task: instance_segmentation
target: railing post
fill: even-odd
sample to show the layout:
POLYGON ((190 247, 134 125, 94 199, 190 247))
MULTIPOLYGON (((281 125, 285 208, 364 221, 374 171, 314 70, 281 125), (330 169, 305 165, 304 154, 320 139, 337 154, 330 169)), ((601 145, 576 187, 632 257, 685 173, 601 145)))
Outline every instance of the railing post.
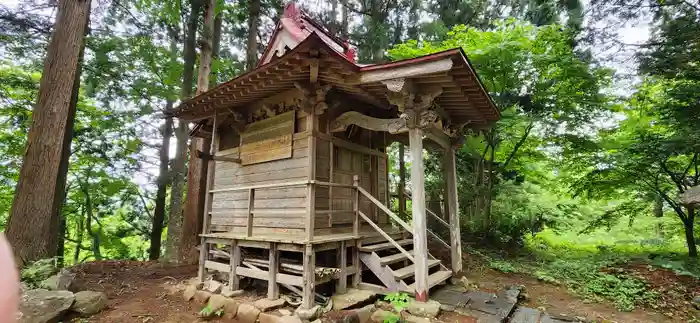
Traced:
POLYGON ((248 202, 248 209, 246 229, 246 233, 247 237, 251 237, 253 232, 253 224, 254 208, 255 190, 256 189, 253 188, 249 189, 248 202))
POLYGON ((353 175, 353 187, 354 185, 353 194, 353 209, 354 213, 353 226, 353 235, 358 236, 360 231, 359 198, 359 175, 353 175))

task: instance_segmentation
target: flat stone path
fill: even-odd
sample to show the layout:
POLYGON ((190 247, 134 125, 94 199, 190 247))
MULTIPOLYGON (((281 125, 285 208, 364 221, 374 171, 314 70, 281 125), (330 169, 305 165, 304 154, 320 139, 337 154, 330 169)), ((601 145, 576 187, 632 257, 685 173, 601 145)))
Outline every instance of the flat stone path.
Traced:
POLYGON ((442 309, 477 318, 479 323, 500 323, 504 322, 515 323, 559 323, 584 322, 577 319, 559 316, 554 317, 549 314, 536 309, 516 305, 520 293, 520 289, 516 287, 511 287, 496 294, 480 291, 465 292, 461 287, 451 285, 447 285, 431 294, 431 299, 438 301, 443 305, 442 309))

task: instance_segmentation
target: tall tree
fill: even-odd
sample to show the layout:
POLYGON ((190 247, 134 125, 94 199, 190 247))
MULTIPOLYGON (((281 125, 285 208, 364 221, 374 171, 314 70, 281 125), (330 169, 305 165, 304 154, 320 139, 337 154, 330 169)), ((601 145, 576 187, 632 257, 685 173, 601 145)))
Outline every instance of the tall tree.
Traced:
MULTIPOLYGON (((182 246, 191 246, 193 242, 188 240, 189 235, 182 232, 183 226, 196 226, 196 218, 194 224, 185 224, 190 219, 184 218, 183 205, 183 197, 185 180, 189 129, 186 123, 179 121, 175 131, 176 139, 176 154, 171 167, 171 198, 166 250, 166 259, 171 262, 178 262, 191 258, 186 256, 191 253, 182 246)), ((191 97, 194 80, 194 67, 196 59, 196 37, 201 7, 200 0, 190 0, 190 12, 187 20, 186 35, 183 50, 183 58, 184 56, 182 83, 180 99, 185 100, 191 97)))
POLYGON ((32 115, 32 125, 29 132, 26 151, 6 232, 9 241, 14 248, 16 261, 20 266, 28 262, 43 258, 55 256, 57 250, 59 215, 63 200, 72 132, 75 115, 80 75, 80 57, 84 49, 86 31, 89 17, 91 0, 76 0, 74 1, 61 1, 58 6, 55 28, 47 52, 37 102, 32 115))
POLYGON ((257 62, 258 48, 258 38, 257 38, 260 20, 261 4, 261 0, 248 0, 248 32, 246 48, 246 66, 247 70, 251 70, 255 67, 257 62))

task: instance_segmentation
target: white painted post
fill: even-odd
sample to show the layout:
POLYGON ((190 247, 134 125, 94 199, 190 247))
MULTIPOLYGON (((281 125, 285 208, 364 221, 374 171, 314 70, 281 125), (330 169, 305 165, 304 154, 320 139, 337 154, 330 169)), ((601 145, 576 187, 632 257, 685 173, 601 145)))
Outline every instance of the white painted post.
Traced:
POLYGON ((411 178, 412 200, 413 228, 413 240, 415 256, 415 289, 416 300, 424 302, 428 300, 428 270, 427 261, 428 257, 427 240, 427 229, 424 181, 423 142, 423 131, 419 128, 409 128, 409 139, 411 159, 411 178))
POLYGON ((462 259, 461 236, 458 198, 457 193, 456 160, 455 151, 454 146, 444 150, 444 177, 446 184, 446 206, 445 208, 448 213, 450 229, 451 258, 452 270, 455 275, 462 271, 462 259))

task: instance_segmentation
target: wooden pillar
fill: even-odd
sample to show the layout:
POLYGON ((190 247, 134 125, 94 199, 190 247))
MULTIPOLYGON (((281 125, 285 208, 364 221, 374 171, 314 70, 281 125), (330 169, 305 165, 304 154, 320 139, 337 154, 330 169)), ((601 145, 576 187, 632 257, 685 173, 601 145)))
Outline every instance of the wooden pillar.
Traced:
MULTIPOLYGON (((215 162, 213 158, 208 161, 207 171, 205 205, 202 230, 202 234, 206 234, 210 232, 211 213, 213 200, 213 195, 211 191, 214 185, 215 171, 215 162)), ((203 281, 205 273, 205 263, 208 257, 209 247, 206 242, 206 238, 202 237, 201 238, 199 262, 198 277, 199 281, 203 281)), ((210 146, 210 154, 214 154, 218 151, 219 139, 217 131, 218 123, 215 112, 213 119, 212 126, 213 127, 212 134, 212 138, 210 146)))
POLYGON ((312 244, 306 244, 304 253, 303 258, 303 288, 302 307, 308 309, 312 308, 315 304, 315 254, 314 249, 312 244))
POLYGON ((406 171, 404 157, 404 147, 403 143, 399 143, 399 178, 398 193, 397 191, 399 204, 398 208, 399 210, 399 215, 403 217, 406 213, 406 201, 405 197, 406 177, 406 171))
POLYGON ((409 139, 411 159, 412 163, 411 172, 412 204, 413 228, 413 241, 415 256, 415 289, 416 300, 424 302, 428 300, 428 270, 427 261, 428 257, 427 242, 427 230, 424 179, 423 144, 423 131, 419 128, 409 128, 409 139))
POLYGON ((231 244, 231 248, 230 252, 231 252, 230 264, 229 287, 232 291, 239 289, 239 277, 237 274, 237 268, 241 262, 241 250, 237 240, 234 239, 231 244))
POLYGON ((459 210, 457 188, 456 165, 455 147, 450 147, 444 151, 444 179, 446 184, 445 199, 445 210, 448 214, 450 229, 451 259, 452 270, 455 275, 462 271, 462 259, 461 236, 459 210))
POLYGON ((340 241, 339 244, 338 258, 339 278, 337 284, 336 292, 340 294, 346 293, 347 289, 347 246, 346 241, 340 241))
POLYGON ((269 256, 268 284, 268 291, 267 298, 273 300, 279 298, 279 287, 277 283, 277 276, 279 265, 279 255, 277 243, 273 242, 270 243, 269 256))
POLYGON ((316 186, 311 182, 316 180, 316 158, 317 154, 316 143, 316 135, 318 127, 318 117, 315 112, 316 108, 312 108, 307 117, 308 147, 308 165, 307 176, 308 180, 307 189, 307 217, 305 225, 306 241, 309 242, 313 240, 315 225, 315 220, 316 208, 315 204, 316 194, 316 186))

